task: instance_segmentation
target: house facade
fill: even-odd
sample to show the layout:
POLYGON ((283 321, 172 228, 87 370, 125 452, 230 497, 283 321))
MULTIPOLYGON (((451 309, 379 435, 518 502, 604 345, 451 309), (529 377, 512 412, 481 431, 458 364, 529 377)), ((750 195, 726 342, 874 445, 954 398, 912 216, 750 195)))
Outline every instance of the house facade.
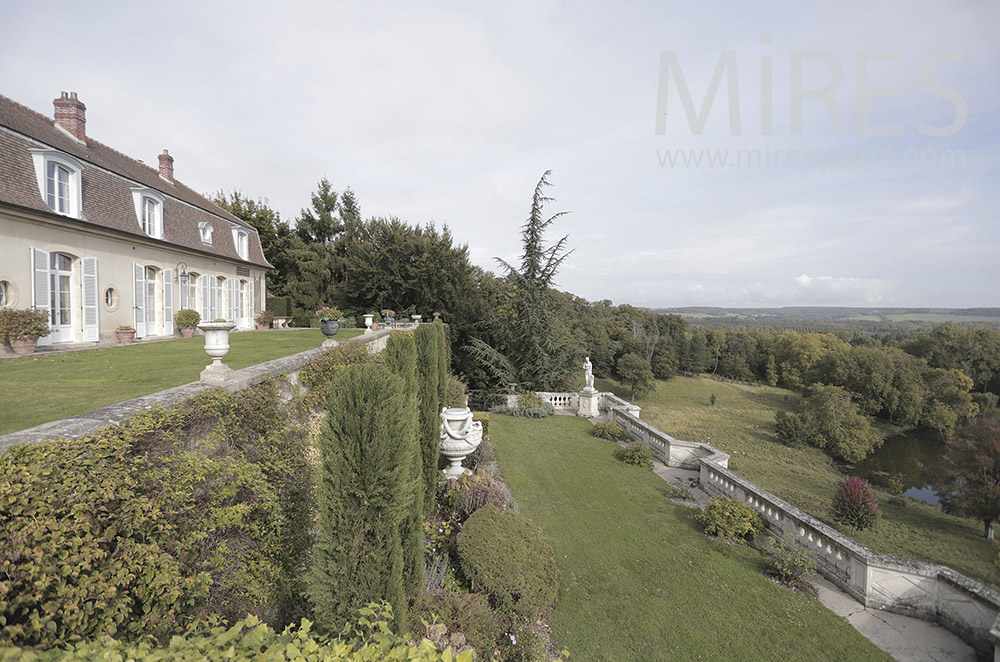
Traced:
POLYGON ((64 93, 54 101, 54 118, 49 118, 0 95, 0 307, 33 308, 48 312, 52 333, 38 344, 110 342, 117 326, 133 326, 138 338, 175 335, 173 313, 182 308, 195 309, 207 321, 222 318, 236 323, 238 329, 252 328, 255 315, 264 309, 267 273, 272 267, 264 257, 256 230, 181 183, 174 176, 174 160, 165 149, 158 157, 158 168, 151 168, 86 136, 86 108, 75 93, 64 93))

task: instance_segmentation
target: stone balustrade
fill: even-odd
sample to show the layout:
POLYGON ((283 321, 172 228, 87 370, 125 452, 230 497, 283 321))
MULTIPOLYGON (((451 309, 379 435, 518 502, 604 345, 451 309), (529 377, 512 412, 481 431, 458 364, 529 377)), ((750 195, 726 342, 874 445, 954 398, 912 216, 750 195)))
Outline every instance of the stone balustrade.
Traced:
POLYGON ((575 393, 536 392, 536 395, 540 397, 543 401, 548 402, 553 405, 554 409, 558 412, 572 411, 575 414, 579 406, 579 394, 575 393))
POLYGON ((699 470, 700 487, 709 494, 729 496, 749 504, 762 515, 769 533, 779 538, 791 533, 796 544, 813 552, 819 573, 867 607, 885 610, 939 623, 974 647, 981 656, 992 656, 1000 662, 1000 594, 946 567, 876 553, 808 514, 754 484, 728 469, 728 455, 710 445, 674 439, 638 417, 638 408, 612 394, 602 393, 601 409, 634 440, 647 444, 656 458, 667 465, 699 470))

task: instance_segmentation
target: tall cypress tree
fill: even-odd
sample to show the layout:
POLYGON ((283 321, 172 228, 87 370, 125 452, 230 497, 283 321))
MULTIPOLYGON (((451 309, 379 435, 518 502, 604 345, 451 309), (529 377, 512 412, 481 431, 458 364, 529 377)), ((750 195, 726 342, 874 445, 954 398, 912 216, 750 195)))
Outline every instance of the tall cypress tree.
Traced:
POLYGON ((405 443, 408 449, 408 479, 412 493, 409 510, 401 526, 401 534, 404 560, 403 581, 407 595, 412 596, 419 592, 423 585, 424 551, 422 516, 425 492, 423 476, 423 462, 420 435, 417 393, 417 353, 415 341, 410 333, 392 333, 382 355, 386 365, 391 371, 403 379, 404 391, 407 396, 406 415, 408 427, 405 443))
POLYGON ((432 505, 435 497, 440 436, 440 409, 439 386, 438 331, 434 324, 420 324, 414 334, 417 353, 417 386, 424 486, 425 490, 424 503, 425 513, 432 505))
POLYGON ((436 332, 436 339, 438 351, 438 393, 439 407, 444 405, 447 398, 447 385, 450 374, 449 357, 449 349, 447 343, 444 326, 442 321, 439 319, 434 321, 434 328, 436 332))
POLYGON ((356 616, 356 610, 373 601, 385 600, 391 604, 398 623, 404 623, 406 607, 403 584, 404 557, 401 542, 401 527, 412 504, 412 490, 408 488, 409 456, 404 442, 410 429, 405 412, 407 401, 402 379, 382 365, 362 364, 348 367, 335 383, 328 401, 328 419, 320 442, 322 461, 320 489, 319 533, 308 583, 317 622, 327 632, 336 632, 356 616))

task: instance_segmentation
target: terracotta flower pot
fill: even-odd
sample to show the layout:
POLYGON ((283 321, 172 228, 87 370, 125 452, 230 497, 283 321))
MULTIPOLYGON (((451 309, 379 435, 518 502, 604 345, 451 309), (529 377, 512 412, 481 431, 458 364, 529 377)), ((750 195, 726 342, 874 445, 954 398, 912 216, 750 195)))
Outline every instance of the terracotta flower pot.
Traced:
POLYGON ((11 346, 15 354, 22 355, 30 354, 34 352, 40 336, 29 336, 29 337, 17 339, 10 339, 11 346))
POLYGON ((133 344, 136 332, 135 330, 117 330, 115 331, 117 339, 120 344, 133 344))
POLYGON ((180 336, 184 338, 189 338, 193 337, 196 327, 191 327, 180 327, 179 330, 180 336))

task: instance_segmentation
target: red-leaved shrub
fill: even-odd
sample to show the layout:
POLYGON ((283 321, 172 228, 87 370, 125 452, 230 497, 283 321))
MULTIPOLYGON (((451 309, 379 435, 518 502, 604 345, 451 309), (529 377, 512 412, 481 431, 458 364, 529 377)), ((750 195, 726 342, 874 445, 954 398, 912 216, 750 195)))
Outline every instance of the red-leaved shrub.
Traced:
POLYGON ((878 502, 877 495, 873 487, 865 480, 858 477, 850 477, 838 482, 837 490, 834 497, 833 507, 835 519, 858 529, 866 529, 874 526, 881 514, 878 508, 878 502))

